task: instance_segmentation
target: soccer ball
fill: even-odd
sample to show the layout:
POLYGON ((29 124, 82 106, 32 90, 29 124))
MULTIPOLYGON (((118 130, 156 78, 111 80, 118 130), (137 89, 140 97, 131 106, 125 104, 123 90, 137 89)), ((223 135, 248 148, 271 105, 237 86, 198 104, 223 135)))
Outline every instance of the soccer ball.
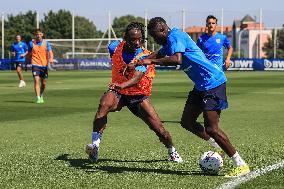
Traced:
POLYGON ((210 151, 206 152, 201 156, 201 157, 199 161, 199 165, 201 169, 204 174, 215 175, 217 175, 221 168, 222 168, 223 164, 223 160, 221 156, 216 152, 210 151))

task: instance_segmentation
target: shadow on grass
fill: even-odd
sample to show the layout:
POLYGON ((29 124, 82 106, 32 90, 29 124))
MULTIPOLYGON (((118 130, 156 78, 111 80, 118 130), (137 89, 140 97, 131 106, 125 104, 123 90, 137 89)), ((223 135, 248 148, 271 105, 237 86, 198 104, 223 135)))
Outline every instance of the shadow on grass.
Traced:
POLYGON ((160 121, 163 123, 176 123, 180 124, 182 122, 178 121, 165 120, 160 121))
POLYGON ((35 101, 31 101, 19 100, 12 100, 14 101, 10 100, 12 101, 4 101, 2 102, 7 102, 20 103, 35 103, 35 101))
MULTIPOLYGON (((104 159, 100 159, 97 163, 93 163, 88 159, 73 159, 69 158, 69 154, 62 154, 55 158, 55 160, 59 160, 68 162, 71 166, 79 169, 83 169, 90 173, 99 171, 103 171, 111 174, 116 173, 123 173, 127 172, 140 173, 156 173, 161 174, 182 175, 186 175, 190 176, 197 175, 205 175, 200 171, 191 171, 177 170, 173 170, 157 168, 158 169, 152 168, 130 167, 124 166, 102 165, 100 165, 100 162, 108 162, 123 163, 127 162, 131 163, 134 162, 149 163, 162 162, 166 162, 169 160, 126 160, 104 159)), ((171 163, 173 162, 168 162, 171 163)))
MULTIPOLYGON (((163 120, 160 122, 165 123, 174 123, 181 124, 181 121, 177 121, 167 120, 163 120)), ((204 124, 204 122, 200 122, 199 120, 199 123, 204 124)))

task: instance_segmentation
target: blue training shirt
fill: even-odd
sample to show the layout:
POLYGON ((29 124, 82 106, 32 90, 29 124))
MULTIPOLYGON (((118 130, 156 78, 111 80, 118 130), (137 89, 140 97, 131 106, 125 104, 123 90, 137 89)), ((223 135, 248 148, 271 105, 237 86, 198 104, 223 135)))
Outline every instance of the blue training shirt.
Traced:
MULTIPOLYGON (((123 59, 126 64, 129 64, 136 56, 142 52, 143 52, 143 50, 140 46, 140 49, 139 47, 135 53, 130 53, 122 51, 122 53, 123 59)), ((121 42, 117 41, 115 41, 111 42, 108 46, 108 49, 111 57, 114 53, 116 48, 119 44, 121 42)), ((141 71, 140 72, 146 73, 147 69, 147 65, 140 65, 142 66, 138 66, 134 69, 137 71, 141 71)), ((140 60, 144 58, 146 57, 144 56, 143 56, 138 59, 140 60)))
POLYGON ((227 79, 224 73, 218 66, 213 64, 207 59, 202 51, 190 37, 187 33, 183 32, 176 28, 173 28, 169 33, 167 39, 167 44, 160 49, 159 53, 163 55, 171 56, 177 53, 182 53, 182 61, 181 68, 194 83, 197 90, 202 91, 209 90, 219 86, 224 83, 227 79))
POLYGON ((14 56, 13 61, 18 62, 25 62, 25 57, 20 56, 25 53, 26 53, 27 50, 28 52, 28 48, 26 43, 24 42, 14 42, 11 46, 11 52, 15 52, 15 58, 14 56))
POLYGON ((197 41, 197 44, 204 53, 207 58, 208 59, 214 64, 215 64, 221 68, 222 69, 224 68, 223 53, 223 47, 225 47, 227 49, 231 47, 231 43, 230 42, 226 36, 222 34, 217 32, 214 36, 211 36, 206 33, 200 36, 197 41))

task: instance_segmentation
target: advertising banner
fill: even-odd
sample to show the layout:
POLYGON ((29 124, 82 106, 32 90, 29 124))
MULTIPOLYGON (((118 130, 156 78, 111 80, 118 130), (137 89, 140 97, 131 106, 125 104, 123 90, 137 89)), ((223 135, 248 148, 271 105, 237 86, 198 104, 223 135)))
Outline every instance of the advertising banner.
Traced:
MULTIPOLYGON (((53 65, 49 65, 51 70, 111 70, 112 65, 110 58, 86 58, 82 59, 55 59, 53 65)), ((284 71, 284 59, 254 59, 242 58, 240 59, 232 59, 230 64, 229 71, 284 71)), ((0 59, 0 70, 10 70, 15 68, 12 64, 11 59, 0 59)), ((179 66, 170 66, 172 67, 158 66, 157 64, 156 69, 159 70, 172 70, 179 69, 179 66)), ((30 66, 28 64, 28 69, 30 66)))

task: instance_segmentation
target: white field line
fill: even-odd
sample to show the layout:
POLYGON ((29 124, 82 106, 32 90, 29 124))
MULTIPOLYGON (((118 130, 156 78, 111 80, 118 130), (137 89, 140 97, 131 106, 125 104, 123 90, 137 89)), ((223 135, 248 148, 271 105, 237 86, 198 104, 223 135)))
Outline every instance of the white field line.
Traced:
POLYGON ((249 173, 249 174, 239 177, 233 179, 227 182, 216 188, 217 189, 232 189, 241 184, 253 179, 257 177, 265 174, 271 171, 284 167, 284 160, 283 160, 280 162, 275 164, 262 168, 256 170, 249 173))

